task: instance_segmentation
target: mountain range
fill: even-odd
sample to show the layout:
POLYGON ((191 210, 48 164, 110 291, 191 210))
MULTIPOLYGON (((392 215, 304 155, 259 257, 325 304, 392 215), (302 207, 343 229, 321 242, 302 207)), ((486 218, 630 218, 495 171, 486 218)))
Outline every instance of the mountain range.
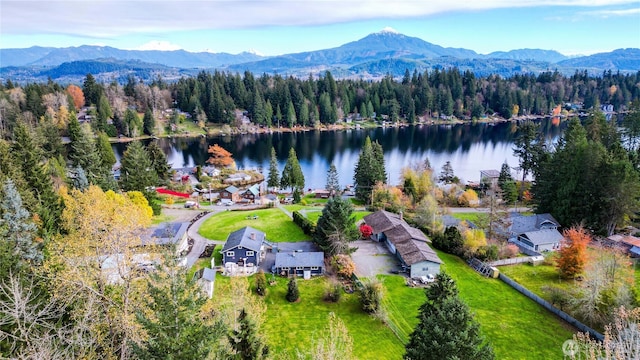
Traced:
POLYGON ((479 54, 469 49, 445 47, 389 30, 384 30, 334 48, 269 57, 247 52, 236 54, 200 52, 196 53, 180 50, 170 51, 148 50, 124 50, 111 47, 86 45, 66 48, 36 47, 21 49, 0 49, 0 78, 18 81, 36 81, 50 79, 67 82, 79 82, 89 71, 99 79, 120 80, 130 75, 145 79, 159 75, 167 79, 193 74, 203 69, 216 69, 233 72, 276 73, 303 77, 329 69, 337 77, 375 78, 387 75, 400 76, 407 70, 423 71, 436 68, 457 67, 463 71, 470 70, 479 75, 496 74, 507 76, 517 73, 556 70, 569 74, 582 69, 596 74, 605 70, 629 72, 640 70, 640 49, 619 49, 611 52, 571 58, 553 50, 525 49, 479 54))

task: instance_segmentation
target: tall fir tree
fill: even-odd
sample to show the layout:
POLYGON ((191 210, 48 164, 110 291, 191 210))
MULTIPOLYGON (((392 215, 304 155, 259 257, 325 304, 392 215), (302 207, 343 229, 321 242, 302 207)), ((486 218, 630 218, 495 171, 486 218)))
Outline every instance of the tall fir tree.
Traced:
POLYGON ((280 179, 279 174, 278 165, 275 148, 271 147, 271 152, 267 184, 268 188, 275 188, 279 187, 280 183, 280 179))
POLYGON ((294 189, 300 190, 304 189, 305 182, 304 175, 302 171, 294 148, 292 147, 289 151, 289 155, 284 167, 281 178, 280 183, 281 187, 286 188, 290 187, 294 189))
POLYGON ((349 243, 358 237, 358 231, 355 225, 355 218, 353 215, 353 207, 350 201, 338 196, 330 199, 322 210, 322 214, 317 222, 313 237, 315 243, 324 251, 329 255, 344 254, 348 254, 351 250, 349 243))
POLYGON ((136 319, 148 336, 141 344, 132 342, 133 353, 140 359, 166 359, 168 355, 173 359, 205 359, 218 345, 225 332, 222 323, 204 316, 203 307, 207 300, 203 295, 199 286, 191 279, 185 282, 186 271, 176 263, 172 256, 167 255, 162 267, 153 271, 147 281, 147 288, 146 292, 150 300, 147 311, 140 310, 136 312, 136 319))
POLYGON ((142 144, 138 141, 134 141, 129 144, 121 160, 121 174, 120 178, 121 186, 124 191, 140 191, 144 193, 148 192, 148 188, 157 185, 158 181, 157 175, 148 153, 142 144))
POLYGON ((155 128, 156 124, 154 116, 152 111, 149 107, 145 112, 143 119, 143 133, 150 136, 155 134, 155 128))
POLYGON ((41 150, 33 137, 29 128, 23 123, 19 123, 14 130, 14 142, 11 147, 12 154, 15 162, 21 165, 23 175, 37 201, 38 205, 37 213, 41 220, 40 234, 45 237, 49 237, 58 231, 58 223, 62 209, 59 197, 53 187, 53 183, 43 159, 41 150))
POLYGON ((447 274, 441 272, 433 286, 426 290, 427 300, 420 308, 418 317, 419 321, 407 344, 404 359, 409 360, 452 359, 471 359, 490 360, 495 358, 493 350, 480 333, 480 328, 466 304, 459 299, 454 281, 447 274))
POLYGON ((171 167, 164 152, 160 147, 157 141, 153 141, 147 145, 146 149, 149 155, 149 158, 152 164, 152 166, 157 176, 158 181, 163 184, 167 182, 169 178, 171 167))
POLYGON ((376 183, 381 182, 386 183, 386 175, 384 167, 384 159, 381 145, 376 142, 374 147, 369 137, 367 137, 361 150, 354 174, 354 182, 356 186, 355 196, 359 200, 366 203, 370 203, 372 190, 376 183))
POLYGON ((106 131, 108 121, 113 115, 109 102, 106 96, 102 94, 99 99, 97 106, 97 115, 95 121, 92 121, 91 125, 95 128, 96 132, 106 131))
POLYGON ((340 186, 339 182, 338 173, 336 167, 333 163, 331 163, 327 175, 327 182, 325 188, 330 192, 331 196, 334 196, 340 193, 340 186))
POLYGON ((37 229, 36 225, 32 221, 31 216, 27 210, 23 207, 22 199, 15 185, 11 179, 7 179, 3 184, 2 191, 2 199, 0 202, 0 212, 5 231, 0 230, 0 241, 5 241, 9 243, 9 247, 13 249, 13 255, 25 263, 33 264, 42 261, 43 255, 36 241, 35 241, 37 229))
POLYGON ((227 336, 233 352, 233 358, 243 360, 255 360, 266 359, 269 354, 269 348, 261 337, 257 332, 256 326, 245 310, 246 309, 242 309, 238 317, 239 329, 233 331, 227 336))

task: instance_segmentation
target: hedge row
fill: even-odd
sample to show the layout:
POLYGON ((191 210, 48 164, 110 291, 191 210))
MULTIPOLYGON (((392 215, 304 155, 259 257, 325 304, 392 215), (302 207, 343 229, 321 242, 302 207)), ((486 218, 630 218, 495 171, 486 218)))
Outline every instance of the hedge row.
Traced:
POLYGON ((315 224, 304 216, 299 212, 297 211, 292 212, 293 222, 299 226, 303 231, 306 235, 313 236, 313 235, 315 231, 315 224))

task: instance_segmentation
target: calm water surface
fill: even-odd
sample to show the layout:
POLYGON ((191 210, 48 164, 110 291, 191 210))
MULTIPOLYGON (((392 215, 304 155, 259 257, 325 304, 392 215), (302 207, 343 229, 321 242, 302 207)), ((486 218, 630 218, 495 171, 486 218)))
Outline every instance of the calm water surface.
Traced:
MULTIPOLYGON (((506 160, 511 167, 518 167, 518 159, 513 156, 513 142, 517 135, 517 123, 500 123, 496 124, 424 125, 399 128, 384 128, 338 131, 260 134, 202 138, 164 138, 157 140, 174 168, 191 167, 204 164, 208 157, 208 146, 217 143, 232 153, 239 168, 255 168, 267 175, 269 164, 271 147, 275 147, 281 172, 287 159, 289 147, 294 147, 305 176, 306 188, 324 188, 326 181, 326 175, 330 164, 334 162, 338 171, 341 185, 353 184, 353 174, 363 142, 367 136, 383 145, 388 181, 392 184, 398 184, 402 168, 423 162, 427 157, 438 174, 446 161, 451 161, 455 174, 464 181, 479 181, 480 170, 499 169, 506 160)), ((554 143, 563 132, 566 122, 559 124, 547 119, 540 122, 547 141, 554 143)), ((118 143, 113 145, 118 160, 126 148, 126 144, 118 143)))

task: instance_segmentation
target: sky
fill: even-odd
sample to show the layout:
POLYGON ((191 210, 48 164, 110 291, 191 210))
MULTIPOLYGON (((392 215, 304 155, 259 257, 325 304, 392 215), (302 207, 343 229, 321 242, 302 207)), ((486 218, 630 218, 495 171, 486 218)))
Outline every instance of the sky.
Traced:
POLYGON ((86 45, 110 46, 122 49, 202 51, 236 53, 250 51, 269 56, 336 47, 387 27, 444 47, 468 48, 482 54, 526 48, 555 50, 567 55, 587 55, 622 48, 640 48, 640 1, 636 0, 197 0, 44 0, 0 0, 0 48, 26 48, 32 46, 62 47, 86 45))

